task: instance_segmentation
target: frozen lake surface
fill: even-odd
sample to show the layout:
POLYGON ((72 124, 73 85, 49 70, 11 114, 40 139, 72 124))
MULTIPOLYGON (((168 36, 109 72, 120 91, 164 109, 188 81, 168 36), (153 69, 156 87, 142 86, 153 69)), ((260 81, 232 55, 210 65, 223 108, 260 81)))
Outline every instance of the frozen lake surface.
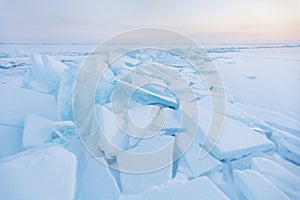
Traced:
MULTIPOLYGON (((201 46, 215 64, 222 79, 226 91, 226 113, 218 113, 225 116, 224 126, 218 142, 212 151, 203 159, 198 158, 202 143, 195 141, 180 159, 165 168, 146 174, 132 174, 110 169, 95 160, 86 150, 79 138, 73 121, 72 108, 72 88, 77 71, 97 44, 26 44, 0 43, 0 199, 163 199, 299 199, 300 168, 300 44, 221 44, 217 45, 207 44, 201 46)), ((95 95, 95 108, 101 127, 114 145, 132 152, 143 152, 158 148, 166 144, 173 144, 166 158, 172 161, 180 146, 176 141, 181 133, 178 114, 170 108, 166 113, 167 119, 164 129, 156 136, 148 140, 142 141, 130 138, 118 128, 111 115, 110 97, 115 79, 123 73, 122 68, 138 68, 141 62, 148 62, 149 57, 159 64, 167 64, 171 62, 170 66, 186 74, 187 78, 192 82, 200 108, 199 138, 205 134, 210 114, 209 96, 191 72, 185 72, 186 66, 181 62, 166 55, 158 59, 153 58, 153 52, 139 52, 115 64, 105 76, 95 95)), ((142 113, 150 113, 155 106, 174 108, 179 103, 172 93, 158 87, 145 87, 132 98, 136 101, 130 103, 130 115, 138 124, 143 125, 150 119, 142 113)), ((98 152, 103 153, 109 165, 119 164, 127 157, 118 157, 113 147, 102 143, 103 149, 98 152)))

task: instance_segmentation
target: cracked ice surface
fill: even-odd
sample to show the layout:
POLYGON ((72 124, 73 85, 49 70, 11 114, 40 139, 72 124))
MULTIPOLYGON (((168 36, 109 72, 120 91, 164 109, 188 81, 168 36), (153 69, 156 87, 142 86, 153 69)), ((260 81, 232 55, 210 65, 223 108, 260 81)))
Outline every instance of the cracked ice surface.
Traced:
MULTIPOLYGON (((297 92, 300 88, 299 59, 300 45, 278 45, 206 46, 205 50, 217 66, 225 85, 227 98, 225 113, 216 113, 225 116, 225 123, 219 140, 214 149, 203 159, 199 157, 210 121, 212 115, 209 91, 214 95, 218 94, 219 86, 207 88, 205 83, 187 62, 170 52, 153 50, 139 50, 128 53, 109 66, 104 75, 99 81, 95 96, 95 110, 98 122, 112 144, 131 152, 147 152, 155 150, 167 144, 171 144, 163 157, 173 164, 162 169, 144 174, 132 174, 111 169, 94 159, 87 151, 80 140, 73 122, 72 105, 73 85, 81 63, 94 46, 85 45, 29 46, 7 45, 1 48, 0 69, 0 199, 174 199, 296 199, 300 196, 297 187, 300 183, 300 136, 300 123, 299 96, 297 92), (128 102, 129 113, 124 122, 129 119, 134 120, 134 125, 145 127, 158 110, 164 111, 166 122, 161 130, 146 141, 130 137, 115 123, 112 113, 113 108, 110 103, 114 97, 112 93, 116 88, 134 91, 134 84, 144 86, 134 92, 128 102), (176 94, 182 94, 185 101, 198 103, 200 119, 198 123, 192 115, 182 126, 180 114, 181 102, 176 94), (192 127, 198 125, 199 129, 191 146, 179 159, 172 163, 175 156, 183 150, 177 138, 185 138, 192 127), (174 75, 161 68, 141 68, 152 64, 174 70, 174 75), (144 84, 145 77, 150 77, 156 84, 144 84), (173 82, 165 82, 159 77, 173 77, 173 82), (184 77, 186 84, 180 84, 180 76, 184 77), (127 75, 128 72, 135 73, 135 79, 127 75)), ((105 143, 103 151, 99 151, 99 157, 105 157, 108 165, 115 166, 133 164, 126 155, 117 154, 114 147, 105 143)), ((202 59, 197 49, 173 49, 172 51, 195 60, 200 64, 207 61, 202 59)), ((128 51, 125 49, 118 49, 120 54, 128 51)), ((119 102, 119 111, 125 102, 119 102)), ((154 163, 161 158, 152 157, 154 163)), ((204 69, 203 74, 213 73, 204 69)))

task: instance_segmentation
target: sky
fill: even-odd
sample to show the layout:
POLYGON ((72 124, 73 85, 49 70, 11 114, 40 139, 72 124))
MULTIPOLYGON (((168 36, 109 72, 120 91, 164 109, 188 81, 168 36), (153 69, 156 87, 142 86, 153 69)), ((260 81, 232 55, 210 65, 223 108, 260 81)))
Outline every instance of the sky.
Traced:
POLYGON ((185 0, 97 0, 28 0, 24 1, 20 0, 0 0, 0 42, 100 42, 108 38, 121 32, 133 29, 145 27, 155 27, 171 29, 184 33, 199 42, 208 43, 272 42, 300 42, 300 0, 185 0))

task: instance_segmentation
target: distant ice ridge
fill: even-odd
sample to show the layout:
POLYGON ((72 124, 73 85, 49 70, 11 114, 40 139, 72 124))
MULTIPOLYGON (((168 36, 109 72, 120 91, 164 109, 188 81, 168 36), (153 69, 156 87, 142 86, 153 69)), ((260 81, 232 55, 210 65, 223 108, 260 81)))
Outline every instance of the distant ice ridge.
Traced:
MULTIPOLYGON (((171 92, 161 87, 147 86, 137 91, 133 97, 135 103, 130 111, 133 118, 137 118, 148 109, 156 106, 166 110, 168 118, 164 129, 156 136, 148 140, 136 141, 120 130, 114 121, 109 103, 118 79, 124 77, 128 71, 148 63, 154 62, 171 68, 186 76, 197 97, 194 101, 199 102, 201 119, 196 139, 182 157, 166 168, 148 174, 134 174, 122 172, 108 168, 97 161, 88 153, 78 137, 73 121, 72 106, 73 85, 79 66, 66 65, 48 56, 35 54, 31 58, 31 69, 25 77, 23 88, 8 86, 0 86, 0 102, 0 199, 125 199, 184 199, 263 199, 267 198, 286 199, 296 199, 300 194, 295 186, 300 185, 299 148, 299 122, 288 117, 268 110, 239 103, 232 98, 227 103, 227 113, 216 113, 225 116, 225 122, 222 134, 215 148, 203 159, 198 158, 211 116, 209 94, 202 80, 198 80, 193 70, 182 59, 166 52, 148 51, 135 51, 119 60, 108 68, 98 86, 95 97, 95 107, 101 126, 113 144, 132 152, 150 151, 169 143, 173 145, 166 158, 172 161, 174 154, 180 152, 180 145, 176 143, 177 139, 185 136, 185 127, 178 127, 180 119, 175 111, 180 103, 171 92)), ((112 158, 117 157, 117 161, 107 159, 111 166, 129 158, 116 155, 113 146, 105 145, 107 155, 112 158)), ((143 116, 143 122, 148 116, 143 116)), ((199 59, 196 54, 194 59, 199 59)))

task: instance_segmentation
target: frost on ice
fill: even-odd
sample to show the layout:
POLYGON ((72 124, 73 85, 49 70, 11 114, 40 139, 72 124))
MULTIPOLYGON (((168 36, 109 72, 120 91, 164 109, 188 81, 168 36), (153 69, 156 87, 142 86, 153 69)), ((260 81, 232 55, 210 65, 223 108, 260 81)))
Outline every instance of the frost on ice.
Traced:
MULTIPOLYGON (((259 97, 247 90, 247 85, 259 82, 260 87, 266 87, 261 81, 267 74, 263 74, 263 67, 252 69, 253 65, 248 69, 245 61, 246 71, 239 71, 238 64, 243 61, 235 52, 237 48, 212 48, 207 50, 220 67, 225 83, 228 100, 226 104, 226 113, 214 113, 226 117, 221 136, 212 151, 204 158, 200 158, 200 151, 206 148, 203 144, 212 114, 209 93, 217 94, 218 86, 207 88, 203 80, 199 80, 189 64, 176 55, 165 51, 149 50, 132 51, 108 67, 104 75, 99 81, 95 93, 94 110, 100 127, 110 143, 100 141, 99 157, 105 161, 107 166, 103 165, 89 154, 79 137, 74 123, 72 103, 74 83, 80 66, 76 60, 81 58, 73 53, 53 53, 52 57, 45 54, 35 54, 27 58, 30 63, 30 68, 19 85, 0 85, 0 199, 124 199, 267 199, 297 199, 300 195, 297 187, 300 183, 299 113, 280 109, 274 105, 274 111, 266 104, 259 106, 259 97), (142 140, 129 136, 118 125, 114 119, 112 103, 114 89, 135 91, 128 101, 128 118, 123 118, 125 125, 130 117, 135 126, 146 127, 153 117, 152 112, 159 110, 165 114, 166 120, 162 129, 155 136, 142 140), (185 77, 188 81, 184 87, 177 87, 180 80, 174 75, 174 84, 161 81, 158 77, 170 75, 160 68, 147 68, 135 71, 140 79, 132 79, 125 74, 151 62, 174 70, 185 77), (180 109, 182 105, 177 94, 181 94, 186 102, 198 102, 200 119, 198 123, 191 116, 181 125, 180 109), (169 143, 169 147, 165 152, 139 162, 117 151, 115 147, 134 153, 143 153, 157 150, 169 143), (171 164, 155 171, 139 174, 117 171, 121 168, 150 168, 160 162, 171 164), (198 128, 195 138, 189 148, 183 153, 181 139, 189 136, 189 132, 194 125, 198 128), (145 76, 152 77, 156 84, 143 84, 138 89, 133 87, 134 81, 142 83, 145 76), (240 85, 231 83, 232 73, 237 73, 240 85), (191 87, 195 96, 190 96, 186 87, 191 87), (180 153, 184 154, 180 158, 173 160, 180 153)), ((203 62, 195 49, 188 50, 174 49, 173 51, 203 62)), ((268 98, 261 93, 261 101, 265 103, 268 98)), ((118 109, 122 110, 124 104, 120 101, 118 109)), ((262 51, 264 48, 253 48, 252 51, 262 51)), ((119 48, 119 54, 127 51, 119 48)), ((252 53, 244 48, 245 53, 252 53)), ((282 86, 284 90, 292 91, 282 86)), ((26 56, 22 54, 17 58, 26 56)), ((204 71, 208 74, 213 72, 204 71)))

